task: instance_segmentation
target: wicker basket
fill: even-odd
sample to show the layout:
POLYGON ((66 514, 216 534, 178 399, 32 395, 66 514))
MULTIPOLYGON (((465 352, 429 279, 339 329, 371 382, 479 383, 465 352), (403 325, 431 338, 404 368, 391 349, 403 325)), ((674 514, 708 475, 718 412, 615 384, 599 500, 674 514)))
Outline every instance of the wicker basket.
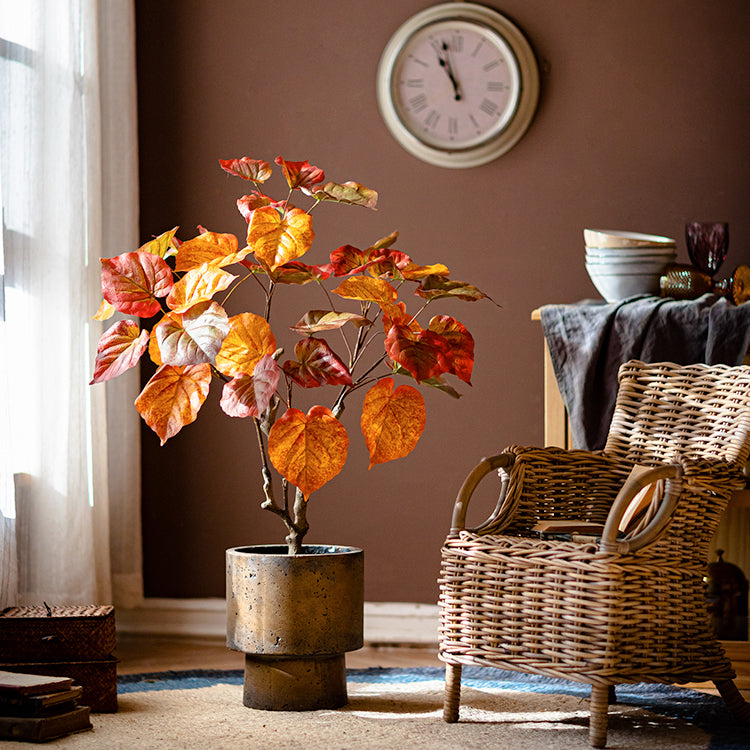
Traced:
POLYGON ((0 662, 86 661, 108 659, 114 650, 116 643, 115 614, 113 606, 32 606, 28 607, 10 607, 0 613, 0 662))

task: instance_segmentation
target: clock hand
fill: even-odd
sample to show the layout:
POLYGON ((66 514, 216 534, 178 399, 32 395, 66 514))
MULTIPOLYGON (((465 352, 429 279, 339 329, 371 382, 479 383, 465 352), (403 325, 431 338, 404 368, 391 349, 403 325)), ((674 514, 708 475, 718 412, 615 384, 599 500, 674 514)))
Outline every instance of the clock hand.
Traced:
POLYGON ((460 88, 453 72, 448 53, 449 49, 447 43, 443 42, 441 47, 445 55, 444 57, 438 52, 438 60, 440 65, 446 72, 454 88, 454 97, 456 101, 461 100, 460 88))

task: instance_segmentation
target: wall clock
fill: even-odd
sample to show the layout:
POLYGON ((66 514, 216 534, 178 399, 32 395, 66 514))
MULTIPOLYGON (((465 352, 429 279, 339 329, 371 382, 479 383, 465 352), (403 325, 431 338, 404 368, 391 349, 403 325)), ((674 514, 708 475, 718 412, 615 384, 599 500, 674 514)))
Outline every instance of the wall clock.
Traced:
POLYGON ((433 165, 456 168, 474 167, 495 159, 513 147, 526 132, 534 116, 539 94, 539 72, 533 50, 521 31, 507 18, 493 9, 470 2, 449 2, 430 7, 412 16, 394 34, 384 49, 377 72, 377 96, 381 114, 392 135, 411 154, 433 165))

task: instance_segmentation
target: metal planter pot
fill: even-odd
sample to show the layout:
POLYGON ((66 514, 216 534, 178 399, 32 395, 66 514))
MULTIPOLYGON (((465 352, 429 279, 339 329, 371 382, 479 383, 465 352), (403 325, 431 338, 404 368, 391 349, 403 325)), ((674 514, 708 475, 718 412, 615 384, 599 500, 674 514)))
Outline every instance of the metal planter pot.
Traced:
POLYGON ((289 556, 285 545, 234 547, 226 552, 227 574, 227 647, 245 653, 244 706, 269 710, 312 710, 341 707, 347 703, 345 653, 363 646, 364 554, 360 548, 321 545, 303 545, 302 554, 289 556))

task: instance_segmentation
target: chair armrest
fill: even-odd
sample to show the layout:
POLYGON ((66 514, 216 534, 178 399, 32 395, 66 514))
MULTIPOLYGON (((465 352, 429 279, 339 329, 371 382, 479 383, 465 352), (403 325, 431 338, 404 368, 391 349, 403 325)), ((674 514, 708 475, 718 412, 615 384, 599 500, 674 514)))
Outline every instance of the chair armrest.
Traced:
POLYGON ((563 517, 578 505, 581 497, 596 495, 602 510, 599 517, 603 521, 630 468, 608 458, 600 451, 570 450, 554 447, 542 448, 511 445, 503 453, 482 459, 467 476, 455 500, 450 535, 454 536, 465 528, 467 509, 473 493, 483 478, 492 471, 499 470, 501 485, 498 501, 491 515, 472 531, 479 534, 497 533, 513 522, 527 529, 543 517, 563 517))
POLYGON ((717 524, 733 490, 745 485, 745 479, 742 469, 720 459, 706 459, 696 460, 680 456, 673 463, 651 468, 637 478, 630 478, 621 488, 609 514, 602 537, 600 548, 604 553, 613 551, 621 553, 635 552, 658 541, 666 541, 683 547, 693 545, 697 539, 703 539, 708 526, 717 524), (623 513, 637 492, 644 487, 659 479, 665 479, 665 491, 657 512, 641 531, 623 539, 615 539, 623 513), (680 528, 677 539, 673 539, 667 528, 672 521, 678 522, 680 528))
POLYGON ((654 542, 663 534, 672 518, 682 490, 684 470, 680 462, 649 468, 637 476, 630 476, 625 482, 617 495, 607 518, 600 542, 600 550, 605 553, 614 552, 625 554, 634 552, 654 542), (628 538, 617 539, 621 519, 636 494, 648 485, 661 479, 665 480, 664 494, 654 516, 641 531, 628 538))
MULTIPOLYGON (((476 488, 484 477, 492 471, 512 466, 514 459, 513 454, 506 452, 495 456, 485 457, 476 465, 463 482, 454 504, 450 531, 449 536, 456 536, 460 530, 465 528, 467 510, 469 502, 476 488)), ((490 518, 496 515, 503 503, 507 490, 507 477, 501 477, 501 490, 496 508, 490 518)))

